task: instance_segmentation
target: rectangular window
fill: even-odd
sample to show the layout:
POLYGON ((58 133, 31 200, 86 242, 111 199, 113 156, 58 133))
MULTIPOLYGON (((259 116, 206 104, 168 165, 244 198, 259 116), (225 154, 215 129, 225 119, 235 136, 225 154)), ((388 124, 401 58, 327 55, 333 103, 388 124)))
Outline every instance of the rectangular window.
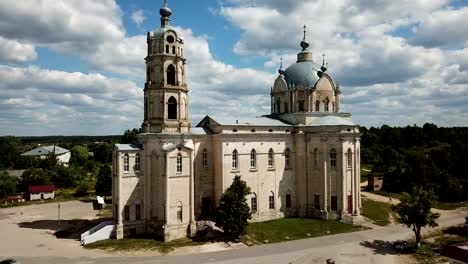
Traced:
POLYGON ((208 163, 208 154, 206 149, 204 149, 202 153, 202 167, 207 167, 208 163))
POLYGON ((182 155, 180 154, 178 154, 176 162, 177 163, 176 166, 176 172, 178 173, 182 173, 182 155))
POLYGON ((330 152, 330 166, 335 167, 336 167, 336 152, 330 152))
POLYGON ((124 208, 124 221, 130 221, 130 209, 128 205, 127 204, 124 208))
POLYGON ((122 169, 124 169, 124 173, 128 173, 129 171, 129 155, 127 154, 124 155, 124 160, 123 164, 124 168, 122 169))
POLYGON ((320 209, 320 195, 314 195, 314 208, 316 209, 320 209))
POLYGON ((286 208, 291 208, 291 196, 290 194, 286 194, 286 208))
POLYGON ((269 209, 275 209, 275 204, 274 197, 275 196, 271 195, 269 197, 269 209))
POLYGON ((140 172, 141 168, 141 161, 140 154, 137 153, 135 157, 135 170, 136 172, 140 172))
POLYGON ((238 153, 236 149, 232 154, 232 169, 233 169, 237 170, 238 168, 238 153))
POLYGON ((141 220, 141 206, 142 205, 139 204, 135 205, 135 220, 141 220))
POLYGON ((333 211, 337 211, 338 207, 337 202, 337 196, 331 196, 331 210, 333 211))
POLYGON ((255 196, 251 197, 251 208, 252 212, 256 212, 257 210, 257 198, 258 197, 255 196))

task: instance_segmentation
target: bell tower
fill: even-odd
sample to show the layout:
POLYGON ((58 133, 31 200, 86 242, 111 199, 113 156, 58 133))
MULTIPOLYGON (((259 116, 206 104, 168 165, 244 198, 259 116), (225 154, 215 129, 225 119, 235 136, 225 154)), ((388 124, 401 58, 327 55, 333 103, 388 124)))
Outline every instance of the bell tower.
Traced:
POLYGON ((184 42, 180 35, 170 26, 170 18, 172 11, 167 5, 167 0, 165 0, 164 6, 160 9, 161 21, 161 28, 147 34, 147 43, 148 45, 146 61, 146 81, 144 91, 144 120, 142 126, 144 133, 186 133, 190 132, 190 125, 188 113, 188 90, 185 78, 185 73, 184 42))

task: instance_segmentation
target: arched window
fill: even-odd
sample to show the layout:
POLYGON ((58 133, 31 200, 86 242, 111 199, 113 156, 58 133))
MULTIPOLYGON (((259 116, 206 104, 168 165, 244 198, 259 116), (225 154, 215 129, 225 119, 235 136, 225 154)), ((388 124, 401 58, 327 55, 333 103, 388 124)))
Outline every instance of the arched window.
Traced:
POLYGON ((285 151, 285 167, 288 168, 290 167, 290 151, 288 147, 285 151))
POLYGON ((171 96, 168 101, 168 119, 177 119, 178 114, 177 113, 177 99, 176 101, 175 97, 171 96))
POLYGON ((182 173, 182 166, 183 168, 182 164, 183 166, 182 161, 182 155, 179 153, 177 156, 176 165, 176 169, 177 173, 182 173))
POLYGON ((123 167, 124 173, 128 173, 129 171, 129 155, 127 154, 124 155, 123 167))
POLYGON ((257 197, 256 193, 253 193, 251 199, 251 210, 252 212, 256 212, 258 208, 257 207, 257 197))
POLYGON ((175 71, 175 67, 171 64, 167 67, 167 84, 170 85, 176 85, 175 71))
POLYGON ((175 54, 176 54, 176 47, 174 46, 172 46, 172 53, 175 54))
POLYGON ((269 197, 269 209, 275 209, 275 200, 274 193, 275 192, 271 191, 269 197))
POLYGON ((347 152, 347 166, 350 167, 352 166, 352 151, 350 147, 347 152))
POLYGON ((329 100, 327 96, 326 99, 324 101, 324 110, 325 112, 329 112, 329 100))
POLYGON ((276 103, 276 113, 281 113, 281 102, 280 98, 277 98, 276 103))
POLYGON ((315 103, 315 111, 320 111, 320 103, 318 99, 315 103))
POLYGON ((169 45, 166 45, 165 49, 167 50, 165 50, 167 54, 168 52, 169 54, 169 45))
POLYGON ((232 153, 232 169, 237 169, 239 168, 238 157, 238 151, 236 150, 235 149, 232 153))
POLYGON ((299 100, 298 102, 299 110, 297 110, 302 112, 305 111, 304 108, 304 100, 299 100))
POLYGON ((138 172, 141 170, 141 158, 139 153, 138 152, 135 156, 135 171, 138 172))
POLYGON ((183 209, 182 204, 179 200, 179 202, 177 202, 177 219, 179 222, 183 222, 183 213, 182 215, 183 209))
POLYGON ((335 167, 336 167, 336 151, 335 149, 331 149, 329 154, 330 158, 330 166, 335 167))
POLYGON ((203 167, 207 167, 208 163, 208 153, 206 149, 204 149, 202 153, 202 165, 203 167))
POLYGON ((284 104, 284 112, 287 112, 285 113, 289 112, 288 108, 288 104, 286 101, 284 104))
POLYGON ((268 165, 269 167, 273 167, 274 165, 274 153, 273 149, 270 149, 268 153, 268 165))
POLYGON ((256 169, 256 153, 255 149, 252 149, 250 153, 250 168, 254 169, 255 167, 256 169))
POLYGON ((319 149, 315 148, 313 154, 314 152, 313 156, 314 154, 314 165, 317 166, 319 162, 319 155, 318 150, 319 149))
POLYGON ((287 209, 291 208, 291 195, 289 189, 286 194, 286 208, 289 208, 287 209))
POLYGON ((145 120, 148 119, 149 110, 148 107, 149 107, 148 103, 148 99, 146 96, 144 99, 144 118, 145 120))

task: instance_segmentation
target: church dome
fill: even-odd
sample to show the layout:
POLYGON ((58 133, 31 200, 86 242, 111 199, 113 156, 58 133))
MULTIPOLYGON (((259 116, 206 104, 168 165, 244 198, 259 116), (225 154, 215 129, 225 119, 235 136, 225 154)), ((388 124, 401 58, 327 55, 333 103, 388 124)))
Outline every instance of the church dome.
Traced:
POLYGON ((315 83, 320 79, 317 75, 317 72, 321 65, 318 65, 312 61, 299 61, 289 67, 284 71, 282 72, 289 87, 293 86, 292 85, 296 86, 301 85, 305 87, 314 87, 315 83))

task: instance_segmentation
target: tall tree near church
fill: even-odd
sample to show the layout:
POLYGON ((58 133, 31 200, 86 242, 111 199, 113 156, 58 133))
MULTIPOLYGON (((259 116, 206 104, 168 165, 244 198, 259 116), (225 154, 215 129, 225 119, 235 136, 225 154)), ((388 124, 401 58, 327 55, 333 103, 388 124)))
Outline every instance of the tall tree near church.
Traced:
POLYGON ((435 197, 432 191, 427 191, 420 187, 414 187, 411 193, 405 193, 404 192, 399 204, 392 206, 392 208, 398 215, 398 222, 412 229, 415 235, 417 247, 420 247, 420 243, 422 239, 421 234, 421 228, 426 226, 433 227, 438 226, 436 219, 439 218, 440 214, 431 212, 431 209, 435 201, 435 197))
POLYGON ((246 196, 250 194, 251 192, 245 181, 241 180, 240 176, 235 176, 232 184, 223 194, 220 199, 219 205, 216 210, 214 217, 217 226, 223 228, 226 237, 232 239, 238 238, 241 235, 245 234, 249 219, 251 219, 251 212, 246 200, 246 196))
POLYGON ((111 167, 107 165, 102 165, 97 176, 95 187, 95 191, 96 195, 103 196, 108 196, 112 195, 112 172, 111 167))

